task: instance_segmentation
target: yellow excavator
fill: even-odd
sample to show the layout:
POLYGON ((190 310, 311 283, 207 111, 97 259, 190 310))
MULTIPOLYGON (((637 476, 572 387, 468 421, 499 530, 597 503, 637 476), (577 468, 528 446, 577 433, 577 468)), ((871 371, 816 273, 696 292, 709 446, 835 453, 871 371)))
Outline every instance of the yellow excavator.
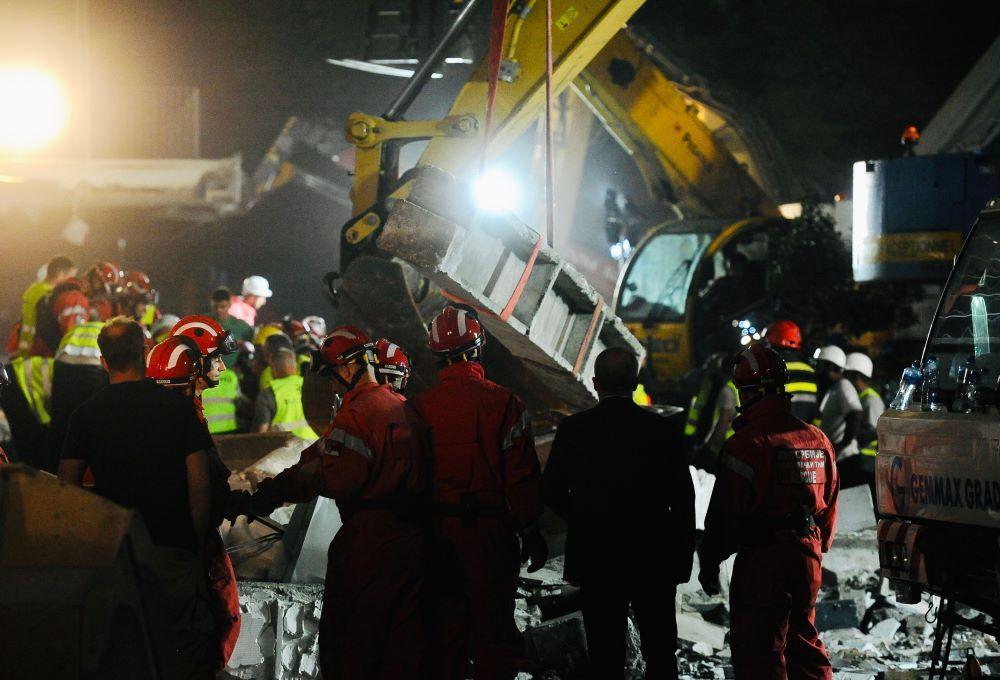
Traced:
MULTIPOLYGON (((529 0, 510 3, 502 52, 503 58, 488 143, 483 138, 489 82, 485 58, 479 63, 441 120, 409 121, 401 118, 455 36, 464 30, 477 2, 469 0, 434 52, 425 59, 392 105, 380 117, 357 112, 348 119, 345 133, 357 152, 351 198, 353 216, 341 232, 341 272, 327 279, 338 305, 338 322, 350 322, 395 339, 416 354, 416 389, 431 380, 432 358, 423 351, 426 319, 450 299, 459 299, 481 309, 489 331, 503 346, 490 353, 491 372, 531 397, 535 409, 565 410, 593 403, 590 369, 597 352, 610 345, 628 346, 649 357, 650 389, 660 395, 676 392, 680 378, 717 344, 732 342, 731 323, 743 321, 767 299, 765 268, 767 244, 784 222, 761 180, 762 173, 745 137, 721 108, 695 99, 696 88, 682 88, 665 74, 654 47, 623 27, 642 1, 553 2, 553 94, 572 89, 634 160, 649 191, 672 219, 648 230, 624 268, 610 305, 560 253, 546 244, 542 228, 525 225, 512 214, 483 214, 471 200, 483 157, 494 160, 535 124, 544 110, 546 71, 544 5, 529 0), (399 173, 399 147, 414 141, 429 141, 414 168, 399 173), (704 328, 721 337, 704 338, 704 328)), ((317 137, 308 123, 292 119, 254 176, 258 195, 304 174, 288 158, 295 142, 317 137)), ((619 267, 609 257, 603 267, 619 267)))

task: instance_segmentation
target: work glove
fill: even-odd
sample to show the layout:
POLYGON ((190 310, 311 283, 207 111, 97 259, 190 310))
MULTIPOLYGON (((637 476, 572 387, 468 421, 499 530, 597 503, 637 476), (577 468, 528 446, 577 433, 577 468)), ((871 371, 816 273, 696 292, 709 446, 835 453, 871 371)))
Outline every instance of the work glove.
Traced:
POLYGON ((277 508, 281 506, 282 502, 264 490, 260 490, 249 498, 247 517, 248 522, 252 522, 255 517, 266 518, 277 508))
POLYGON ((251 494, 243 489, 239 491, 231 491, 226 500, 226 504, 223 513, 223 517, 232 523, 241 515, 247 515, 250 511, 250 506, 251 494))
POLYGON ((721 593, 721 585, 718 565, 704 565, 700 568, 698 580, 701 586, 706 595, 713 596, 721 593))
POLYGON ((537 528, 533 528, 523 533, 521 537, 521 551, 520 560, 522 564, 528 563, 527 573, 532 573, 537 571, 543 567, 548 558, 548 546, 544 538, 537 528))

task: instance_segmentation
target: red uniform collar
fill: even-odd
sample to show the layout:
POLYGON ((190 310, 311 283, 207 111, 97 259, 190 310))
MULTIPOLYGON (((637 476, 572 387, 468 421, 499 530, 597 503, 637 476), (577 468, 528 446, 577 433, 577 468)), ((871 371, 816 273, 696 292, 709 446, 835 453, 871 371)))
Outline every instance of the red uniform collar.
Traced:
POLYGON ((442 367, 439 371, 439 377, 441 381, 452 379, 468 378, 472 378, 480 381, 485 380, 485 371, 483 367, 479 362, 473 361, 461 361, 442 367))
POLYGON ((354 388, 344 395, 342 407, 346 407, 347 405, 361 394, 374 389, 384 388, 388 390, 391 389, 389 385, 377 384, 379 383, 365 383, 354 388))

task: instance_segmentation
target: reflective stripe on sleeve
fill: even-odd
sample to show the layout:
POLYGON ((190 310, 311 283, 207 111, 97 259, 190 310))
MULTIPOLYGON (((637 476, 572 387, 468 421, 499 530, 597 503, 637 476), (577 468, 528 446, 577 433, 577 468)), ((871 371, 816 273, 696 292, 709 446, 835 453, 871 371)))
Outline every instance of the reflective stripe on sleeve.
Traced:
POLYGON ((513 446, 515 439, 524 436, 530 426, 530 424, 527 412, 522 412, 518 420, 509 430, 504 439, 501 450, 505 451, 513 446))
POLYGON ((722 459, 723 464, 733 472, 743 477, 752 483, 755 478, 755 473, 753 468, 748 464, 738 459, 731 455, 724 455, 722 459))
POLYGON ((371 460, 374 456, 373 452, 362 439, 348 433, 344 430, 340 428, 334 428, 327 437, 327 445, 323 447, 323 452, 329 455, 339 455, 339 451, 330 446, 328 442, 333 442, 342 444, 344 449, 353 451, 371 460))

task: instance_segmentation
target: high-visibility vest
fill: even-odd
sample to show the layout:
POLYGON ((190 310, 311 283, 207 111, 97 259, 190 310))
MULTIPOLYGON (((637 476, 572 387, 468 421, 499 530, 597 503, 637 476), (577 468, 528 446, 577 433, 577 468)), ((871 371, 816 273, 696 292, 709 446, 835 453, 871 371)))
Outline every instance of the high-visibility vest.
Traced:
POLYGON ((815 378, 815 369, 807 363, 799 361, 790 361, 785 364, 788 372, 788 381, 785 386, 785 393, 793 395, 798 394, 808 394, 817 395, 818 391, 818 387, 815 378))
POLYGON ((64 336, 55 354, 55 360, 73 364, 100 365, 101 352, 97 340, 101 330, 106 323, 102 321, 89 321, 72 327, 64 336))
POLYGON ((237 412, 237 401, 239 397, 239 379, 234 371, 226 370, 221 373, 218 386, 204 390, 201 396, 204 417, 210 433, 215 434, 220 434, 232 432, 238 429, 237 412))
MULTIPOLYGON (((878 450, 878 441, 876 436, 875 438, 860 447, 860 452, 862 455, 873 456, 877 456, 878 450)), ((876 398, 880 398, 876 390, 870 387, 868 387, 859 394, 859 398, 863 406, 866 399, 876 398)))
POLYGON ((26 356, 33 345, 36 329, 36 307, 39 300, 53 290, 53 286, 45 281, 37 281, 26 289, 22 297, 21 324, 18 347, 20 356, 26 356))
POLYGON ((652 405, 652 399, 646 392, 643 384, 639 383, 635 389, 632 396, 634 402, 641 406, 647 406, 652 405))
POLYGON ((144 316, 140 319, 140 323, 147 328, 151 328, 156 321, 157 309, 156 305, 150 303, 146 305, 144 316))
POLYGON ((261 373, 259 380, 258 391, 261 392, 265 391, 271 384, 273 380, 273 374, 270 366, 265 366, 261 373))
POLYGON ((311 354, 307 353, 300 353, 296 355, 299 374, 304 376, 310 369, 312 358, 311 354))
POLYGON ((42 425, 47 425, 51 419, 49 409, 52 387, 53 358, 39 356, 18 357, 13 360, 12 367, 18 384, 24 394, 29 405, 42 425))
MULTIPOLYGON (((729 389, 733 392, 737 409, 739 408, 740 404, 739 393, 733 381, 731 380, 724 385, 723 389, 729 389)), ((716 399, 712 425, 713 430, 721 415, 718 408, 718 399, 716 399)), ((734 415, 725 434, 725 439, 727 440, 734 435, 733 423, 735 422, 735 415, 734 415)))
POLYGON ((271 423, 274 428, 289 431, 302 439, 315 440, 318 436, 306 420, 302 403, 302 392, 303 378, 299 375, 292 375, 281 378, 273 379, 270 386, 275 396, 276 411, 271 423))
POLYGON ((688 415, 683 434, 687 438, 695 437, 698 433, 704 405, 711 399, 716 384, 711 376, 705 376, 702 380, 698 392, 693 396, 688 409, 688 415))

